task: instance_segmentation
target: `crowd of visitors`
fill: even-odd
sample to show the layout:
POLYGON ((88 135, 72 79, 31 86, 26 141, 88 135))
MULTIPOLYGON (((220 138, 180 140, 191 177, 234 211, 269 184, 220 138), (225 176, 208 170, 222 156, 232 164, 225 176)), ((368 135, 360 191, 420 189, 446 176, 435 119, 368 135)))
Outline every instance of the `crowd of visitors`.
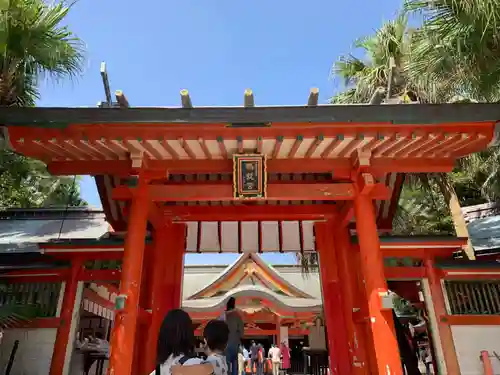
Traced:
MULTIPOLYGON (((250 363, 250 372, 254 375, 263 375, 265 356, 263 345, 252 341, 249 351, 241 344, 244 333, 244 324, 240 314, 236 309, 234 297, 227 301, 226 310, 219 319, 208 322, 203 333, 203 356, 197 355, 195 347, 196 343, 192 321, 189 315, 181 309, 171 310, 165 317, 159 332, 157 351, 157 367, 151 375, 246 375, 246 364, 250 363)), ((286 343, 282 343, 281 347, 274 345, 269 349, 267 357, 271 363, 273 375, 279 375, 280 368, 285 370, 290 368, 290 351, 286 343)))

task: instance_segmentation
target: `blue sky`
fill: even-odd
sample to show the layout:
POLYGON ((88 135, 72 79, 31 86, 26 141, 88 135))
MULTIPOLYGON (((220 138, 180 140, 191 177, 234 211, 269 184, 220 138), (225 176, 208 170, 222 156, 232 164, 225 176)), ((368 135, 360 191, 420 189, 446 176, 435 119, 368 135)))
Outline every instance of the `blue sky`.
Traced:
MULTIPOLYGON (((250 88, 254 91, 256 105, 282 105, 305 104, 311 87, 320 88, 320 101, 325 102, 338 87, 338 83, 330 78, 330 68, 340 55, 352 52, 352 44, 357 38, 370 34, 385 21, 394 18, 403 0, 354 0, 346 1, 324 0, 309 1, 289 0, 254 1, 200 0, 169 1, 151 0, 141 2, 101 0, 78 0, 67 18, 70 29, 86 43, 87 57, 84 74, 72 82, 42 82, 40 106, 66 107, 95 106, 104 96, 99 70, 101 61, 106 61, 112 90, 123 90, 132 106, 175 106, 180 104, 179 91, 188 88, 194 105, 242 105, 244 89, 250 88)), ((84 177, 81 183, 81 194, 91 205, 101 206, 92 177, 84 177)), ((267 260, 274 263, 293 261, 292 255, 267 255, 267 260)), ((197 255, 185 260, 190 263, 206 263, 208 257, 197 255)), ((220 255, 216 262, 228 263, 234 259, 234 255, 220 255)))

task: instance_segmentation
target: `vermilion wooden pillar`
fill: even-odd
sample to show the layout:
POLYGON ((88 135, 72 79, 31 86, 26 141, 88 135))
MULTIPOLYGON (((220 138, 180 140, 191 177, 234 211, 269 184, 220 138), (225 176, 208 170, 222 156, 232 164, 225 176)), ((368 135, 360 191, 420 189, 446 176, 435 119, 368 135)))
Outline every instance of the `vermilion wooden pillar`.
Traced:
POLYGON ((136 191, 136 195, 132 199, 124 250, 120 288, 120 296, 125 298, 124 308, 116 312, 111 341, 111 351, 108 371, 108 375, 132 375, 133 356, 138 320, 140 289, 142 277, 145 243, 149 206, 147 186, 139 177, 139 187, 136 191))
POLYGON ((321 283, 323 295, 323 306, 325 317, 331 372, 335 375, 347 375, 351 374, 351 370, 343 305, 341 294, 341 284, 344 280, 339 280, 338 266, 337 262, 333 236, 335 229, 331 221, 315 223, 315 231, 316 245, 319 256, 321 283))
MULTIPOLYGON (((148 339, 151 326, 151 313, 147 313, 152 311, 152 298, 153 276, 155 267, 155 249, 153 244, 146 244, 145 247, 143 263, 143 273, 141 285, 140 300, 139 307, 145 311, 139 313, 138 326, 136 332, 136 337, 134 353, 133 374, 150 374, 153 367, 147 362, 151 353, 149 348, 143 343, 146 343, 148 339)), ((153 239, 157 236, 153 235, 153 239)))
POLYGON ((355 254, 351 246, 351 242, 348 228, 343 228, 337 228, 335 235, 335 246, 337 255, 338 269, 342 287, 342 295, 347 336, 347 340, 351 369, 353 375, 362 375, 367 374, 369 370, 369 366, 366 360, 364 326, 354 323, 353 314, 361 309, 361 303, 359 293, 357 275, 359 271, 356 262, 355 254))
POLYGON ((182 301, 182 283, 184 268, 184 256, 186 240, 186 224, 176 223, 171 225, 170 234, 168 253, 168 259, 165 283, 163 290, 167 298, 164 299, 163 310, 164 316, 169 310, 173 309, 180 308, 182 301))
POLYGON ((76 297, 78 282, 78 277, 82 268, 82 259, 73 259, 70 274, 65 283, 64 293, 60 317, 60 325, 57 330, 56 340, 54 346, 49 375, 62 375, 66 356, 67 346, 70 339, 70 334, 73 311, 76 297))
POLYGON ((166 227, 162 227, 156 229, 153 235, 153 249, 151 260, 153 266, 150 290, 151 290, 151 310, 152 312, 151 323, 149 327, 145 346, 148 350, 144 350, 145 362, 146 366, 151 370, 155 368, 156 360, 156 352, 158 332, 163 318, 162 316, 161 306, 159 302, 164 297, 162 293, 158 293, 162 286, 165 275, 168 259, 166 259, 168 238, 168 232, 166 227))
POLYGON ((360 250, 361 265, 368 302, 368 310, 378 370, 378 374, 391 375, 402 375, 402 370, 399 351, 394 328, 394 323, 392 317, 392 309, 384 309, 382 305, 382 297, 387 295, 388 291, 384 273, 383 257, 380 248, 373 202, 369 195, 358 194, 354 201, 357 233, 360 250))
POLYGON ((355 318, 356 324, 359 329, 359 334, 362 339, 361 341, 364 342, 365 361, 365 365, 367 368, 367 373, 372 374, 377 372, 377 364, 370 321, 368 318, 369 315, 368 310, 368 299, 366 293, 365 285, 361 268, 361 257, 358 247, 353 247, 351 255, 354 265, 353 267, 357 270, 356 275, 356 288, 358 301, 360 310, 355 313, 355 318))
POLYGON ((281 347, 281 319, 277 314, 275 317, 276 335, 276 344, 279 346, 277 347, 281 347))
POLYGON ((154 369, 156 362, 156 352, 158 333, 164 318, 169 310, 181 307, 181 302, 184 250, 185 252, 185 224, 177 224, 167 223, 164 227, 156 229, 154 235, 153 263, 154 267, 152 281, 152 317, 147 337, 146 344, 147 350, 143 353, 146 357, 145 362, 150 370, 149 373, 154 369))
POLYGON ((441 321, 441 317, 447 314, 446 310, 445 299, 439 275, 434 265, 434 261, 431 259, 425 259, 424 262, 429 283, 430 291, 434 309, 441 345, 446 366, 446 370, 447 374, 455 374, 460 375, 460 369, 455 349, 454 342, 450 325, 447 324, 441 321))

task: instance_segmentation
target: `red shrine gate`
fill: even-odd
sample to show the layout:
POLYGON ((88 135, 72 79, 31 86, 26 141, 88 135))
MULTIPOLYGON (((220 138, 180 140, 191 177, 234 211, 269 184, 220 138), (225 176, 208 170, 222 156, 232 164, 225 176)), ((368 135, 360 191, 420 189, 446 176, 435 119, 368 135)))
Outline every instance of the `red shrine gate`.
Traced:
MULTIPOLYGON (((186 245, 186 222, 236 222, 239 229, 246 222, 310 221, 314 223, 315 247, 321 258, 321 274, 332 374, 402 374, 383 264, 384 254, 424 259, 436 311, 444 311, 444 299, 433 263, 436 256, 451 255, 450 249, 435 245, 423 248, 393 247, 382 253, 378 231, 389 231, 404 173, 446 172, 452 171, 455 159, 483 149, 494 140, 498 106, 485 104, 368 106, 317 106, 317 92, 312 92, 307 107, 253 107, 252 92, 245 93, 245 108, 193 108, 187 92, 181 92, 183 108, 76 109, 14 108, 3 109, 0 118, 7 126, 9 142, 16 151, 44 161, 54 175, 112 175, 117 185, 104 200, 126 202, 118 220, 109 215, 115 231, 126 231, 120 289, 121 296, 111 343, 110 375, 145 374, 154 368, 157 333, 166 311, 180 306, 183 262, 186 245), (153 245, 150 252, 144 252, 147 231, 152 231, 153 245), (350 244, 350 229, 356 231, 359 244, 350 244)), ((66 286, 61 317, 63 324, 59 327, 50 375, 60 375, 69 333, 69 321, 82 262, 74 261, 66 286)), ((440 325, 440 337, 449 374, 459 374, 450 329, 440 325)), ((258 224, 255 242, 261 251, 263 243, 262 225, 258 224)), ((220 227, 217 231, 221 252, 225 241, 220 227)), ((120 92, 117 99, 123 108, 128 103, 120 92)), ((233 251, 249 251, 238 242, 233 251)))

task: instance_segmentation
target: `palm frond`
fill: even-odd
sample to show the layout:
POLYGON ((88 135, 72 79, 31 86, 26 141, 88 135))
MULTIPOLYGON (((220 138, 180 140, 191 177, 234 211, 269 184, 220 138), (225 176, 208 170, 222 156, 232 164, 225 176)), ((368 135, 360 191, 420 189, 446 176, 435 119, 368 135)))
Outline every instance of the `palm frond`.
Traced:
POLYGON ((66 26, 61 26, 62 22, 67 15, 70 7, 63 2, 50 5, 42 0, 9 0, 7 9, 0 12, 0 83, 0 105, 33 106, 38 96, 38 81, 46 77, 56 80, 68 77, 72 78, 81 73, 83 65, 83 42, 72 34, 66 26))
POLYGON ((453 0, 407 0, 405 4, 405 12, 422 15, 422 26, 413 33, 409 73, 413 80, 425 76, 427 80, 436 82, 444 88, 448 95, 454 96, 465 93, 479 100, 498 100, 500 76, 500 70, 498 60, 498 49, 500 45, 500 35, 497 30, 500 20, 500 0, 463 1, 453 0))

